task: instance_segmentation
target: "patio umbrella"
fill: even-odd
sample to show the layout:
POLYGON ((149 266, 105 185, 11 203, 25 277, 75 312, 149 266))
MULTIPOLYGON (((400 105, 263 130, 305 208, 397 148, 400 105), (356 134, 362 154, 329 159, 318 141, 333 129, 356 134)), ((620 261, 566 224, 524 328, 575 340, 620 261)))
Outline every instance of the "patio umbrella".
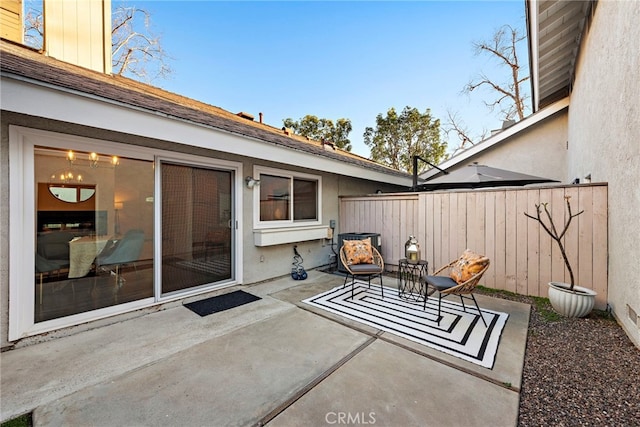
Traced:
POLYGON ((467 166, 438 177, 416 186, 414 191, 427 191, 445 189, 479 188, 509 186, 522 186, 535 183, 556 182, 560 182, 552 179, 486 166, 474 163, 467 166))

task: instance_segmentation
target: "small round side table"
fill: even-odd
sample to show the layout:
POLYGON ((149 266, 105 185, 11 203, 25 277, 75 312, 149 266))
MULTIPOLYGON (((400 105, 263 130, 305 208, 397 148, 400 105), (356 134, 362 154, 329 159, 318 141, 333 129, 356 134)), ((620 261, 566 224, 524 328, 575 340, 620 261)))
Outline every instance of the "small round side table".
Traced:
POLYGON ((398 296, 402 299, 417 302, 424 302, 427 297, 427 284, 422 280, 422 276, 428 274, 428 262, 425 260, 421 260, 417 262, 410 262, 406 259, 400 259, 399 262, 398 287, 398 296))

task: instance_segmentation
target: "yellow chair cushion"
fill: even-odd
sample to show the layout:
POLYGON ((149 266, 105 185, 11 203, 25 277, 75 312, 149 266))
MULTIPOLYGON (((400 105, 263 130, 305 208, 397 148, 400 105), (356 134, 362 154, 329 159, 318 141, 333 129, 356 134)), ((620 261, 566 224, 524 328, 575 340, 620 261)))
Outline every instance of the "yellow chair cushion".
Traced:
POLYGON ((482 270, 485 266, 489 264, 489 260, 486 256, 478 254, 468 249, 466 249, 455 264, 451 267, 450 277, 459 284, 465 282, 482 270))
POLYGON ((365 264, 373 264, 373 255, 370 237, 362 240, 343 240, 344 251, 348 265, 365 264))

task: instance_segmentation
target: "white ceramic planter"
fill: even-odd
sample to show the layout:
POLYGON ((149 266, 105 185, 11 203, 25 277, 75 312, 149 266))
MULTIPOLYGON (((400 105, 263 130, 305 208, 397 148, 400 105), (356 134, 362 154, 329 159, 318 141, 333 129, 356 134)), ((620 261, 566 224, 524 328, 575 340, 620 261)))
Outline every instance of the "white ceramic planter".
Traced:
POLYGON ((594 307, 596 292, 590 289, 578 286, 574 286, 574 291, 569 291, 570 285, 562 282, 549 282, 549 299, 552 306, 558 313, 566 317, 583 317, 589 314, 594 307))

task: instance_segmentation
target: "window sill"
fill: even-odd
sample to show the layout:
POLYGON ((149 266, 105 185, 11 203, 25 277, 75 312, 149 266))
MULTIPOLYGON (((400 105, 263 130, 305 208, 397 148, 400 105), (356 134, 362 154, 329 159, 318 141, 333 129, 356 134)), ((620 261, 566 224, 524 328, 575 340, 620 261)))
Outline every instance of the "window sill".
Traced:
POLYGON ((314 226, 304 226, 292 228, 279 228, 256 230, 253 231, 254 235, 254 240, 255 246, 268 246, 306 241, 328 238, 329 228, 325 225, 318 225, 314 226))

